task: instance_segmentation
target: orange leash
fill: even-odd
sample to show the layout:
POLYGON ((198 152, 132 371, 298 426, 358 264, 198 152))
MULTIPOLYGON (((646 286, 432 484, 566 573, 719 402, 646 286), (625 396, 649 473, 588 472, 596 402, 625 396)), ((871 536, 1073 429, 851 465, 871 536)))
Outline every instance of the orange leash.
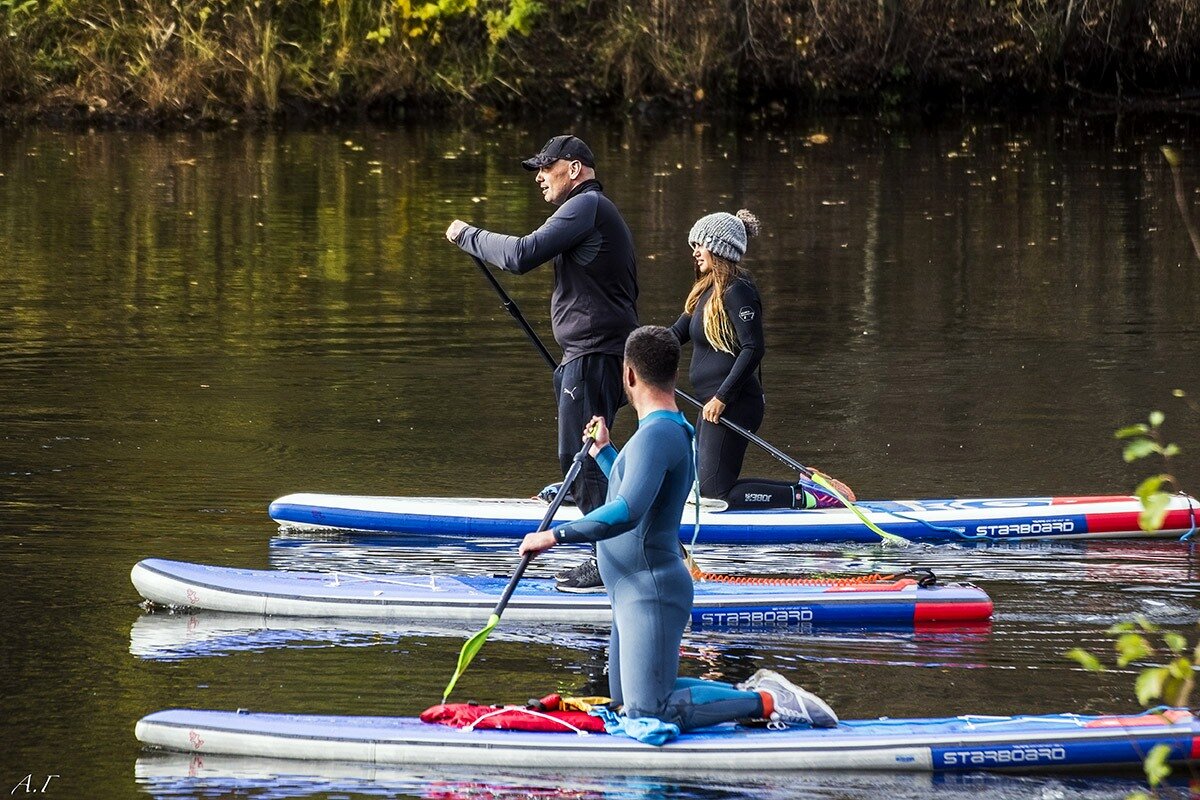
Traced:
POLYGON ((732 584, 755 585, 793 585, 845 587, 887 582, 897 582, 897 575, 874 573, 841 578, 825 577, 801 578, 777 578, 727 575, 702 571, 694 565, 690 570, 694 581, 732 584))

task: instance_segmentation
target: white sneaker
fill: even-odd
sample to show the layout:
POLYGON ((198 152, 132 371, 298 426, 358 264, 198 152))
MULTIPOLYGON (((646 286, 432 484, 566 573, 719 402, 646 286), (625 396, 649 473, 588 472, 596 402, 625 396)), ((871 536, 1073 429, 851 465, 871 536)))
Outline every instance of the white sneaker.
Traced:
POLYGON ((761 670, 749 679, 755 682, 752 691, 766 692, 772 696, 774 708, 771 718, 785 723, 806 724, 818 728, 832 728, 838 726, 838 717, 829 705, 815 695, 792 683, 781 675, 771 670, 761 670))
POLYGON ((768 675, 777 675, 773 671, 765 669, 760 669, 744 682, 735 685, 736 689, 744 691, 758 691, 758 684, 761 679, 768 675))
POLYGON ((685 503, 689 508, 693 509, 698 505, 701 511, 716 512, 726 511, 730 504, 725 500, 700 497, 698 503, 694 494, 689 494, 685 503))

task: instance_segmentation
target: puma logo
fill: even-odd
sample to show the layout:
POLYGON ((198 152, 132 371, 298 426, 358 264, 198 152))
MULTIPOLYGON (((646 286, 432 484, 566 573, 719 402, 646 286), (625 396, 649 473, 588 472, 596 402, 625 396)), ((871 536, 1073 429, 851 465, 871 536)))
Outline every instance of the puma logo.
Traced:
POLYGON ((569 389, 564 387, 562 391, 564 395, 565 394, 569 396, 572 400, 576 400, 575 393, 578 387, 574 387, 569 389))

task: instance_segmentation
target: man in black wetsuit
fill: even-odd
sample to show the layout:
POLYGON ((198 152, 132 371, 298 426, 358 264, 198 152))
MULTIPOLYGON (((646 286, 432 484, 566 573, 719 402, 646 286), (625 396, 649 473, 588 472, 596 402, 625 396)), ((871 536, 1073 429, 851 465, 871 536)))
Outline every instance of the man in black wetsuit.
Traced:
MULTIPOLYGON (((603 193, 601 184, 596 180, 594 154, 584 142, 571 134, 551 138, 539 152, 521 163, 526 170, 537 172, 535 179, 546 201, 558 207, 540 228, 525 236, 511 236, 488 231, 455 219, 446 230, 446 238, 470 254, 512 273, 523 274, 548 261, 553 261, 555 278, 551 301, 552 331, 564 354, 554 373, 554 387, 558 408, 558 451, 562 470, 567 472, 578 446, 579 432, 593 416, 602 416, 610 426, 623 397, 621 370, 624 341, 638 323, 636 307, 638 292, 636 261, 631 232, 616 207, 603 193)), ((594 461, 588 460, 571 490, 578 506, 585 514, 605 503, 607 480, 594 461)), ((604 591, 594 557, 575 568, 559 574, 559 588, 565 591, 604 591)))

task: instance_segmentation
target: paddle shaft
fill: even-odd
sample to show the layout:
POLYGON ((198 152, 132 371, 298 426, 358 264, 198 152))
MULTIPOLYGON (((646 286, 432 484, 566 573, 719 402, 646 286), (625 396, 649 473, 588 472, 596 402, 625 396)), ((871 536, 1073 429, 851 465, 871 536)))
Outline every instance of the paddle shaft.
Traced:
MULTIPOLYGON (((573 462, 564 479, 563 483, 548 508, 536 532, 545 531, 549 526, 580 470, 594 441, 594 437, 588 436, 579 452, 573 457, 573 462)), ((493 616, 498 618, 506 607, 516 587, 533 557, 533 553, 527 553, 523 557, 493 611, 493 616)))
MULTIPOLYGON (((518 307, 482 260, 472 255, 475 262, 499 295, 504 307, 517 322, 551 369, 556 368, 557 362, 525 318, 518 307)), ((760 437, 722 415, 720 423, 765 451, 806 478, 813 478, 812 471, 760 437)), ((703 404, 696 398, 676 387, 675 395, 698 409, 703 409, 703 404)))

